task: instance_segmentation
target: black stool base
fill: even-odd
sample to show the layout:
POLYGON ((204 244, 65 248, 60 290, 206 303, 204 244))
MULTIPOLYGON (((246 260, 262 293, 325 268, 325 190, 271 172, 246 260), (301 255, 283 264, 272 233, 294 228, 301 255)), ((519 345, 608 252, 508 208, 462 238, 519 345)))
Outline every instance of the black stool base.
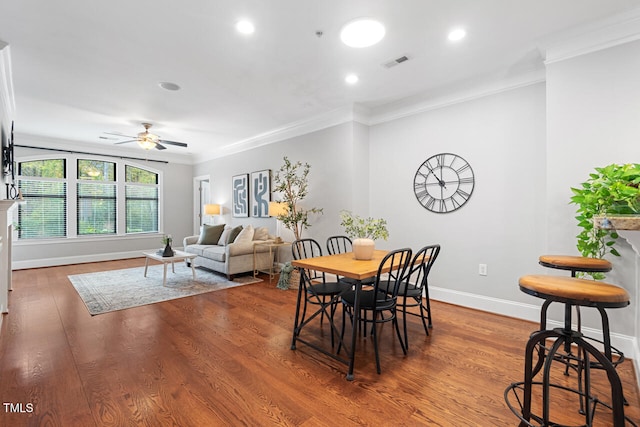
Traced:
POLYGON ((506 403, 521 421, 520 426, 552 426, 561 425, 551 421, 549 396, 551 388, 562 389, 574 393, 586 402, 584 413, 584 427, 592 427, 598 405, 611 409, 614 427, 623 427, 627 425, 637 426, 624 416, 624 401, 621 382, 614 366, 609 359, 584 338, 580 332, 558 328, 554 330, 544 330, 533 333, 526 345, 525 358, 524 381, 511 384, 505 391, 504 395, 506 403), (582 357, 578 362, 582 365, 583 375, 579 390, 551 383, 550 374, 552 364, 557 358, 559 350, 567 348, 573 344, 577 346, 582 357), (598 367, 606 372, 611 388, 611 405, 606 404, 591 395, 591 372, 592 366, 591 357, 598 367), (533 414, 531 409, 532 405, 532 390, 534 385, 542 388, 542 414, 533 414), (545 346, 546 339, 555 339, 553 345, 547 350, 545 346), (542 370, 542 380, 533 382, 533 377, 542 370), (539 359, 534 368, 533 359, 534 352, 538 353, 539 359), (511 403, 509 398, 512 394, 518 402, 517 407, 511 403), (522 397, 518 395, 517 390, 521 390, 522 397), (625 424, 625 420, 631 423, 625 424))

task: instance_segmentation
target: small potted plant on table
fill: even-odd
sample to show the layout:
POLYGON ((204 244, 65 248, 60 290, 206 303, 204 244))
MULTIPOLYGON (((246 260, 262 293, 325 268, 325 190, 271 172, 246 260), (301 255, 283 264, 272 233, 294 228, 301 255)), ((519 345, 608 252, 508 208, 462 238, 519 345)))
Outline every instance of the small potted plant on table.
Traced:
POLYGON ((348 211, 344 210, 340 212, 341 224, 344 228, 346 234, 353 239, 352 244, 352 249, 356 260, 368 260, 372 259, 375 248, 375 240, 382 238, 385 240, 389 237, 386 220, 382 219, 375 219, 370 217, 366 218, 362 218, 348 211))

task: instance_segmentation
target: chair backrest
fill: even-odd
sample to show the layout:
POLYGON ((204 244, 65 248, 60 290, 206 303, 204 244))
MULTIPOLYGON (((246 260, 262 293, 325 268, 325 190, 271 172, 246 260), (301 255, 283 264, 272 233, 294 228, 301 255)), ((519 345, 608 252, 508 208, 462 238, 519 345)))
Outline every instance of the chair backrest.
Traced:
MULTIPOLYGON (((292 255, 294 260, 298 260, 320 256, 322 256, 322 248, 316 240, 309 238, 305 238, 303 239, 299 239, 292 242, 292 255)), ((308 282, 319 279, 325 282, 325 276, 324 272, 319 272, 314 270, 304 269, 303 281, 308 282)))
POLYGON ((405 278, 408 284, 411 283, 418 289, 422 289, 428 286, 428 275, 439 254, 441 248, 439 244, 435 244, 426 246, 416 252, 410 265, 406 272, 405 278))
POLYGON ((340 235, 332 236, 328 238, 326 243, 328 254, 332 255, 337 254, 344 253, 352 251, 352 242, 350 238, 346 236, 340 235))
POLYGON ((384 303, 397 298, 399 288, 402 281, 406 276, 406 272, 411 260, 412 252, 411 248, 404 248, 391 251, 385 255, 379 266, 374 286, 374 291, 377 296, 376 300, 377 304, 384 303), (391 265, 390 271, 384 271, 391 265))

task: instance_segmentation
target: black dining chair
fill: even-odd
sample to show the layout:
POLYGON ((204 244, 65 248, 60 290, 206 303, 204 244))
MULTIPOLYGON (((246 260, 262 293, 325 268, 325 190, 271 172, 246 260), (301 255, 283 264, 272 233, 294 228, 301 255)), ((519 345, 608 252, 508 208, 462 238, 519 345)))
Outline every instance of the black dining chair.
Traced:
MULTIPOLYGON (((301 291, 305 296, 303 303, 302 315, 298 325, 298 330, 319 315, 321 327, 325 315, 329 318, 331 325, 331 339, 332 347, 334 344, 334 331, 336 332, 333 319, 337 305, 340 301, 338 297, 342 292, 351 289, 349 285, 338 281, 334 282, 327 282, 324 274, 326 273, 308 269, 301 269, 300 273, 301 277, 301 291), (307 308, 308 304, 318 305, 318 310, 307 317, 307 308)), ((318 242, 313 239, 307 238, 295 240, 292 244, 292 255, 294 260, 310 258, 318 256, 322 256, 322 250, 318 242)))
MULTIPOLYGON (((381 261, 371 289, 361 290, 359 297, 359 318, 364 321, 366 329, 368 323, 372 324, 371 333, 374 345, 377 373, 381 374, 380 362, 378 350, 378 324, 392 322, 404 354, 406 354, 406 349, 399 328, 396 315, 398 290, 402 282, 411 259, 412 251, 409 247, 389 252, 381 261), (371 317, 365 315, 371 311, 371 317), (384 272, 391 266, 390 271, 384 272)), ((352 328, 354 324, 353 318, 356 313, 354 309, 356 290, 349 290, 341 294, 341 299, 343 306, 343 317, 341 337, 344 337, 347 313, 351 318, 352 328)), ((342 345, 342 340, 338 347, 338 353, 342 345)))
MULTIPOLYGON (((402 300, 399 304, 403 317, 404 342, 408 350, 407 315, 420 316, 426 335, 430 335, 428 329, 432 327, 432 319, 429 294, 428 279, 429 274, 439 254, 441 248, 439 244, 425 246, 415 254, 411 263, 403 279, 397 292, 397 297, 402 300), (419 314, 408 310, 406 308, 419 307, 419 314)), ((385 289, 388 293, 392 293, 394 289, 385 289)))

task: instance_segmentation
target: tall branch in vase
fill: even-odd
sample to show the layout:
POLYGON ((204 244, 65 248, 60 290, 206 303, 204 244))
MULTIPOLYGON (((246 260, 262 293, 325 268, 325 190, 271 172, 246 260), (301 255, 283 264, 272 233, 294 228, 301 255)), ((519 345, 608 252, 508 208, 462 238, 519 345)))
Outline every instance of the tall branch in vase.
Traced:
POLYGON ((281 193, 282 200, 287 206, 287 212, 277 217, 283 224, 287 228, 293 231, 296 240, 301 238, 303 230, 310 227, 309 220, 309 214, 322 214, 322 208, 315 208, 305 209, 298 204, 305 199, 308 193, 308 176, 310 169, 310 165, 299 161, 292 163, 286 156, 283 158, 284 163, 276 173, 274 179, 276 184, 274 191, 281 193))

